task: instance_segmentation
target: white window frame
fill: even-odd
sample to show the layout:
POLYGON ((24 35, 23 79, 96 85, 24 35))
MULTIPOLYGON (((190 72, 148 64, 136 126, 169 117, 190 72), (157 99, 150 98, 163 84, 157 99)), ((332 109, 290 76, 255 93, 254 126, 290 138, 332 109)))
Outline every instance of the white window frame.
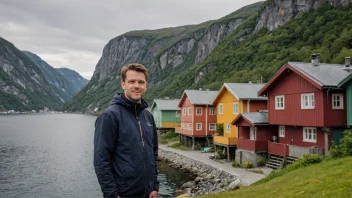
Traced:
POLYGON ((209 131, 215 131, 216 129, 216 124, 214 123, 209 123, 209 131))
POLYGON ((233 110, 233 114, 235 115, 238 114, 238 102, 234 102, 232 106, 233 110))
POLYGON ((231 133, 231 124, 226 124, 225 127, 226 125, 226 130, 225 128, 226 133, 231 133))
POLYGON ((196 107, 196 115, 202 115, 202 107, 196 107), (198 113, 198 110, 200 110, 200 113, 198 113))
POLYGON ((191 107, 188 107, 188 115, 192 115, 191 111, 191 107))
POLYGON ((285 96, 283 95, 277 95, 279 96, 275 96, 275 110, 284 110, 285 108, 285 96), (282 97, 282 107, 281 104, 281 100, 279 103, 278 99, 281 99, 282 97))
POLYGON ((314 93, 304 93, 306 94, 301 94, 301 109, 314 109, 315 107, 315 98, 314 93), (308 99, 307 104, 306 101, 306 96, 308 99))
POLYGON ((303 127, 303 141, 305 142, 309 142, 316 143, 317 141, 317 128, 313 127, 303 127), (309 134, 310 133, 312 134, 309 134))
POLYGON ((186 115, 187 112, 186 108, 181 108, 183 109, 183 113, 181 114, 186 115))
POLYGON ((223 104, 221 103, 219 103, 219 112, 218 112, 221 116, 223 113, 223 104))
POLYGON ((176 110, 175 114, 176 112, 175 117, 180 117, 181 112, 177 110, 176 110))
POLYGON ((279 128, 279 137, 285 137, 285 126, 279 126, 278 130, 279 128))
POLYGON ((189 102, 189 98, 186 98, 186 104, 190 103, 189 102))
POLYGON ((215 115, 216 109, 215 107, 210 107, 209 110, 209 115, 215 115))
POLYGON ((196 123, 196 130, 198 131, 202 130, 202 123, 196 123))
POLYGON ((343 102, 344 102, 343 98, 343 94, 332 94, 332 109, 344 109, 344 106, 343 102), (335 101, 341 103, 337 106, 336 104, 335 106, 335 101), (335 97, 337 97, 337 100, 335 100, 335 97))

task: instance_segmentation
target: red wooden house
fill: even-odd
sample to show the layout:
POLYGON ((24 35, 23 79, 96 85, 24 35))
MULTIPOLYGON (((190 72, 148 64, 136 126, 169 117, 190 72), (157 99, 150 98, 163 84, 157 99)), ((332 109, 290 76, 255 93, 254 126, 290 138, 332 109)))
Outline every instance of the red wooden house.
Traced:
POLYGON ((315 153, 321 155, 326 154, 331 144, 333 130, 345 128, 347 123, 345 89, 337 87, 338 83, 347 77, 350 73, 344 70, 344 65, 319 63, 319 55, 315 53, 312 57, 312 63, 290 62, 284 65, 277 73, 257 94, 268 97, 268 111, 269 109, 268 120, 270 125, 275 125, 278 127, 277 136, 277 142, 268 142, 268 153, 272 155, 283 156, 301 157, 307 153, 315 153))
POLYGON ((273 125, 269 125, 268 118, 268 110, 261 110, 258 112, 249 112, 243 113, 236 117, 231 124, 237 126, 238 130, 237 147, 235 159, 238 163, 242 164, 247 161, 251 162, 255 166, 258 164, 261 158, 266 157, 268 150, 268 140, 271 140, 273 136, 277 136, 277 126, 273 125))
POLYGON ((177 127, 175 131, 180 134, 180 143, 186 145, 195 149, 199 149, 205 146, 209 146, 209 144, 216 130, 216 107, 211 104, 212 100, 214 99, 218 92, 219 91, 185 90, 182 96, 178 105, 181 109, 181 123, 179 127, 177 127))

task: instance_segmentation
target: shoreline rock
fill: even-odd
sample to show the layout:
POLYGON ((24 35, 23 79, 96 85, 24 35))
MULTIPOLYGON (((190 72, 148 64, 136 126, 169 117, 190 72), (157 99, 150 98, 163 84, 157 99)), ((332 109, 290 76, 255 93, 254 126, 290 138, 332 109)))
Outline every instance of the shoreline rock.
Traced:
POLYGON ((175 191, 175 196, 183 195, 181 197, 196 197, 207 194, 226 191, 233 190, 237 189, 241 182, 238 176, 226 172, 204 163, 189 158, 170 151, 166 151, 159 148, 159 160, 168 163, 172 167, 187 173, 191 173, 195 178, 195 180, 184 183, 180 188, 175 191))

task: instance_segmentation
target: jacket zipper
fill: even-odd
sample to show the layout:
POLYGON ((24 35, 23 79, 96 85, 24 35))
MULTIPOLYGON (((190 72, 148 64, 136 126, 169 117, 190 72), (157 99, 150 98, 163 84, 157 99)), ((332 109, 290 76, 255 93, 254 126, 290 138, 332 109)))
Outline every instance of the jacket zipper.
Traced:
POLYGON ((141 141, 144 148, 144 144, 143 135, 141 124, 140 121, 138 117, 136 107, 138 106, 135 106, 136 119, 137 119, 140 131, 141 141))
MULTIPOLYGON (((143 134, 141 125, 140 121, 138 117, 137 111, 136 107, 137 109, 137 106, 135 106, 136 119, 137 119, 140 131, 140 134, 143 147, 144 147, 144 145, 143 134)), ((146 188, 147 178, 145 178, 146 182, 145 181, 144 191, 145 191, 144 193, 146 194, 146 188)), ((145 172, 145 163, 143 163, 143 166, 145 172)), ((143 160, 145 160, 144 158, 143 160)))

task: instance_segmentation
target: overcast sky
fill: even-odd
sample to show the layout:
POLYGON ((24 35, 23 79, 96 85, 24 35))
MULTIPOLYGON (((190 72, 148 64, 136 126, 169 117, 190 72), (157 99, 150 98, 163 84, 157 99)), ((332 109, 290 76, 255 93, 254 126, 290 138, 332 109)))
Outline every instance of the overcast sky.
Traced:
POLYGON ((65 67, 76 70, 85 78, 90 79, 94 71, 96 65, 102 54, 102 50, 109 40, 126 32, 134 30, 155 29, 193 24, 198 24, 206 21, 220 18, 242 7, 260 0, 145 0, 70 0, 0 0, 0 36, 14 44, 17 48, 35 53, 52 66, 56 68, 61 67, 65 67))

